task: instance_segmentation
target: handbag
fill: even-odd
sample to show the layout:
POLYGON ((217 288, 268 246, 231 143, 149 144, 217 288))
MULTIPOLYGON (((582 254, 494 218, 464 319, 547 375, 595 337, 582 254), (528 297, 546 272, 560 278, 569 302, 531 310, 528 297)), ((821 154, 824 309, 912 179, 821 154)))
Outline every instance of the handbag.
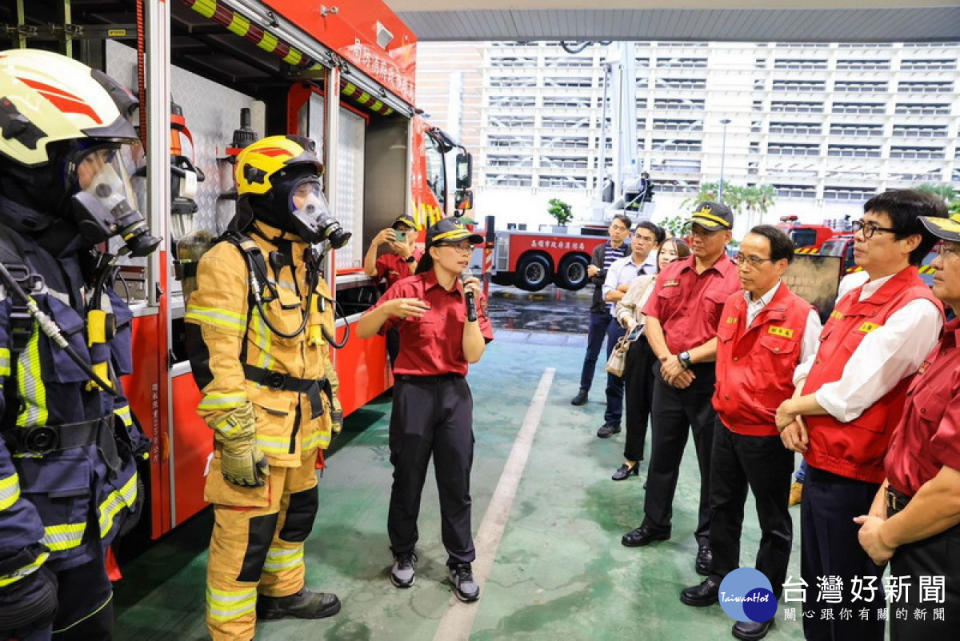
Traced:
POLYGON ((632 342, 627 340, 626 336, 622 336, 618 341, 607 361, 605 368, 608 373, 618 377, 622 377, 624 373, 626 356, 632 342))

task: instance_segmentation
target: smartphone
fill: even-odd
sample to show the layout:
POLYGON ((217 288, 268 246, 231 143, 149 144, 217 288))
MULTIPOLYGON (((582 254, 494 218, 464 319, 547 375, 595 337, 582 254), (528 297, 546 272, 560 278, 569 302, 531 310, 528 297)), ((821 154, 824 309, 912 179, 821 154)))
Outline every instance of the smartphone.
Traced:
POLYGON ((636 341, 644 332, 645 325, 636 325, 627 335, 627 340, 631 342, 636 341))
POLYGON ((407 231, 402 231, 394 230, 395 242, 401 244, 405 244, 407 241, 407 231))

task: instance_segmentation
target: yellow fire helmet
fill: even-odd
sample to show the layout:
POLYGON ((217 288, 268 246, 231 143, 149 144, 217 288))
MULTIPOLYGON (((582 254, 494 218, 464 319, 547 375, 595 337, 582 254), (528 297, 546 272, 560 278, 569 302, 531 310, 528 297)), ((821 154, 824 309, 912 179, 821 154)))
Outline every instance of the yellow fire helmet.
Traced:
POLYGON ((278 172, 296 166, 313 166, 318 176, 323 174, 323 165, 317 154, 315 142, 308 138, 290 135, 266 137, 245 147, 237 157, 235 169, 235 178, 238 194, 264 195, 274 187, 271 180, 278 172))
POLYGON ((0 50, 0 154, 28 167, 41 165, 51 160, 46 146, 50 143, 72 140, 88 141, 92 143, 130 143, 137 139, 136 131, 127 118, 138 104, 137 99, 121 85, 102 72, 58 53, 32 49, 0 50))

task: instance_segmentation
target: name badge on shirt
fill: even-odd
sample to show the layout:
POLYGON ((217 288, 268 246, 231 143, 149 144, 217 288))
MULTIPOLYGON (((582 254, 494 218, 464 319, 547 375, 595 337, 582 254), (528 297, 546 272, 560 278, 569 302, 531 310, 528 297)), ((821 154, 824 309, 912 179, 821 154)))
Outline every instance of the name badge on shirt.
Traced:
POLYGON ((830 318, 838 320, 840 320, 844 318, 844 314, 836 310, 835 310, 830 313, 830 318))
POLYGON ((666 288, 667 287, 676 287, 680 284, 678 280, 671 280, 669 281, 665 281, 662 286, 662 287, 666 288))
POLYGON ((881 327, 881 325, 876 324, 869 322, 864 322, 858 329, 857 331, 867 334, 881 327))
POLYGON ((725 321, 728 324, 735 324, 738 322, 738 318, 735 316, 730 316, 732 317, 727 317, 725 321))
POLYGON ((793 329, 777 326, 770 326, 768 329, 768 333, 770 334, 787 338, 793 338, 794 334, 794 330, 793 329))
POLYGON ((930 366, 931 365, 930 361, 925 360, 919 367, 918 370, 918 375, 923 375, 930 366))

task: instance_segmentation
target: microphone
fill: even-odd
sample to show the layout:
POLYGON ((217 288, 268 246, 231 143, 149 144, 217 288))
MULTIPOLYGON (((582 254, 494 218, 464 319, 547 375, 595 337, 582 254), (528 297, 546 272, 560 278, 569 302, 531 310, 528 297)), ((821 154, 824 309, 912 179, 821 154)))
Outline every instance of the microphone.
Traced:
MULTIPOLYGON (((475 296, 473 292, 469 290, 465 290, 465 298, 467 309, 467 321, 472 322, 477 321, 477 312, 475 296)), ((466 267, 460 274, 460 279, 462 283, 473 276, 473 275, 470 269, 466 267)))

